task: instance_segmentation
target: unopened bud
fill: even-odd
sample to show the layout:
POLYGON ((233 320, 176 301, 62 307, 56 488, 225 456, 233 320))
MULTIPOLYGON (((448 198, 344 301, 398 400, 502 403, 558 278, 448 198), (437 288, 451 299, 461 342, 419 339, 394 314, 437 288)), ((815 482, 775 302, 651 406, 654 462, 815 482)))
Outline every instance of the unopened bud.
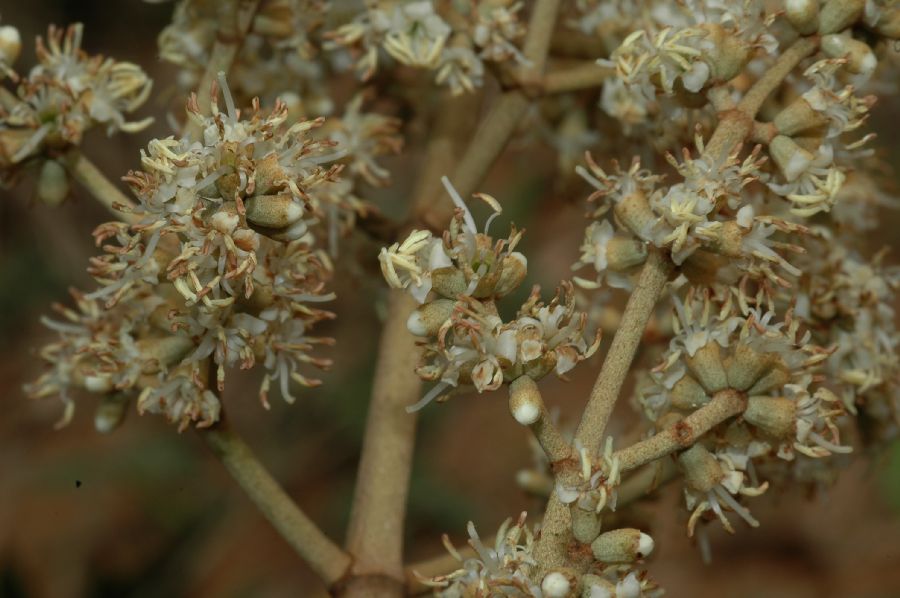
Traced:
POLYGON ((579 506, 577 500, 569 505, 570 511, 573 537, 579 542, 586 544, 592 543, 599 535, 602 530, 602 518, 594 508, 585 509, 579 506))
POLYGON ((812 162, 814 158, 813 154, 802 148, 792 139, 784 135, 777 135, 771 142, 769 148, 769 152, 774 161, 778 166, 787 181, 794 181, 807 169, 812 162))
POLYGON ((546 598, 565 598, 569 597, 575 585, 575 578, 570 572, 552 571, 543 578, 541 585, 541 589, 542 595, 546 598))
POLYGON ((612 598, 617 596, 615 584, 600 576, 593 574, 586 574, 581 578, 582 589, 581 598, 612 598))
POLYGON ((520 376, 510 384, 509 395, 509 405, 510 411, 516 421, 523 425, 531 425, 539 420, 544 408, 542 397, 535 381, 530 376, 520 376))
POLYGON ((436 292, 444 297, 451 299, 455 299, 467 290, 467 284, 463 272, 457 268, 449 266, 435 269, 432 273, 432 289, 436 292))
POLYGON ((783 135, 793 136, 797 133, 806 131, 820 127, 828 123, 828 118, 821 112, 814 110, 807 100, 802 97, 800 97, 778 113, 773 122, 777 131, 783 135))
POLYGON ((730 387, 740 391, 745 391, 764 375, 773 362, 772 355, 760 353, 743 343, 738 343, 727 368, 727 377, 730 387))
POLYGON ((622 272, 632 267, 645 263, 647 256, 647 249, 645 243, 636 239, 618 236, 614 236, 608 243, 606 247, 606 253, 607 263, 610 270, 618 272, 622 272))
POLYGON ((652 210, 644 194, 640 191, 636 191, 625 197, 614 206, 614 213, 621 223, 639 238, 646 241, 650 241, 652 228, 658 219, 652 210))
POLYGON ((750 46, 738 36, 734 35, 719 24, 707 24, 701 26, 709 32, 708 38, 712 43, 714 50, 709 53, 709 58, 712 68, 714 78, 720 82, 725 82, 729 81, 741 73, 751 57, 750 46))
POLYGON ((728 387, 728 381, 721 357, 719 344, 714 341, 710 341, 705 345, 698 349, 693 356, 688 355, 685 360, 687 367, 708 393, 713 394, 728 387))
POLYGON ((715 457, 701 444, 695 444, 689 449, 681 453, 678 458, 679 465, 683 469, 685 480, 688 486, 701 493, 706 493, 721 482, 724 476, 722 469, 715 457))
POLYGON ((774 389, 782 387, 790 381, 790 374, 784 367, 779 365, 771 369, 747 390, 748 395, 753 395, 762 394, 774 389))
POLYGON ((819 0, 787 0, 785 4, 785 11, 787 19, 798 32, 804 35, 808 35, 814 33, 818 28, 819 0))
POLYGON ((68 176, 63 166, 58 162, 54 160, 46 160, 43 164, 37 181, 36 192, 38 198, 49 205, 54 206, 59 205, 67 196, 69 192, 69 183, 68 176))
POLYGON ((297 222, 302 218, 304 211, 303 206, 294 200, 292 196, 287 194, 279 195, 263 195, 251 197, 245 200, 246 216, 247 220, 256 225, 268 228, 279 229, 286 228, 297 222))
POLYGON ((754 425, 769 434, 777 438, 787 438, 793 435, 795 431, 796 405, 795 401, 785 397, 751 396, 748 400, 747 407, 743 415, 744 420, 754 425))
POLYGON ((883 13, 873 27, 877 33, 893 40, 900 39, 900 8, 894 7, 887 7, 883 8, 883 13))
POLYGON ((499 297, 505 296, 517 288, 525 278, 527 274, 527 260, 525 256, 517 251, 504 256, 501 262, 501 268, 499 277, 494 288, 494 294, 499 297))
POLYGON ((9 67, 14 65, 20 54, 21 50, 21 38, 18 30, 12 26, 6 25, 0 27, 0 62, 9 67))
POLYGON ((450 317, 455 306, 455 301, 448 299, 437 299, 437 300, 426 303, 417 308, 412 312, 407 321, 407 327, 410 333, 417 336, 426 337, 435 336, 443 325, 450 317))
POLYGON ((868 76, 873 73, 877 65, 877 59, 868 44, 855 39, 850 34, 831 34, 822 37, 821 46, 824 53, 831 58, 847 58, 846 68, 849 72, 868 76))
POLYGON ((181 360, 194 346, 193 340, 185 336, 172 335, 163 337, 140 339, 136 344, 142 359, 150 363, 143 373, 154 373, 181 360))
POLYGON ((256 161, 256 168, 254 176, 254 180, 253 195, 268 195, 278 187, 277 181, 283 181, 285 177, 285 173, 278 160, 278 153, 274 151, 261 159, 256 161))
POLYGON ((710 398, 701 385, 692 376, 686 375, 675 383, 670 392, 671 401, 673 406, 679 409, 688 410, 693 410, 704 405, 709 402, 710 398))
POLYGON ((709 231, 704 238, 704 246, 711 251, 727 257, 740 257, 743 253, 743 242, 744 236, 747 231, 745 227, 742 227, 738 221, 732 220, 721 222, 721 225, 709 231))
POLYGON ((601 534, 591 545, 592 551, 596 560, 602 563, 630 563, 639 558, 643 558, 649 555, 655 546, 651 537, 634 528, 622 528, 601 534))
POLYGON ((101 433, 109 433, 116 429, 124 419, 129 401, 128 396, 122 393, 111 393, 102 397, 99 405, 95 413, 94 421, 95 429, 101 433))
POLYGON ((818 32, 822 35, 834 33, 844 30, 857 22, 863 14, 866 0, 828 0, 822 8, 819 17, 819 25, 818 32))

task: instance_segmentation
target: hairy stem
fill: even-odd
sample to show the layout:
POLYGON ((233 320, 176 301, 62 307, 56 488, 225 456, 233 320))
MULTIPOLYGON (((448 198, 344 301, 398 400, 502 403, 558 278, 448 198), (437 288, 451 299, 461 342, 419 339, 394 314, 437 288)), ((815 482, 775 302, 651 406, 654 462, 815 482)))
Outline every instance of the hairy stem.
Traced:
POLYGON ((66 153, 63 161, 66 168, 73 178, 92 194, 95 199, 105 207, 116 217, 122 220, 132 222, 136 219, 133 213, 120 211, 124 209, 134 209, 135 203, 121 191, 85 156, 75 147, 66 153))
POLYGON ((730 418, 743 412, 746 407, 746 396, 732 389, 728 389, 716 393, 709 403, 691 413, 683 419, 649 438, 614 453, 614 458, 618 458, 621 471, 626 472, 658 459, 679 450, 688 448, 711 429, 730 418))
MULTIPOLYGON (((402 558, 402 534, 415 432, 415 418, 404 410, 418 396, 420 385, 413 368, 418 359, 414 340, 406 328, 406 320, 415 303, 406 293, 393 293, 389 306, 389 317, 383 330, 371 405, 367 425, 347 544, 356 561, 344 594, 348 596, 401 596, 405 585, 402 558)), ((474 191, 506 144, 529 103, 524 93, 517 90, 503 95, 480 126, 453 173, 453 182, 462 196, 466 197, 474 191)), ((426 178, 449 159, 430 143, 428 157, 417 191, 412 213, 414 219, 440 230, 452 214, 449 202, 437 200, 440 194, 430 192, 436 182, 426 178)), ((523 51, 530 62, 530 68, 540 78, 555 21, 559 0, 537 0, 523 51)), ((449 122, 454 121, 454 114, 446 102, 438 114, 449 122)))
MULTIPOLYGON (((420 398, 421 383, 414 370, 418 357, 415 340, 406 327, 406 321, 416 303, 406 292, 394 291, 388 298, 388 316, 383 329, 352 509, 346 547, 356 559, 351 577, 343 590, 345 596, 400 596, 403 590, 403 526, 415 438, 416 415, 407 413, 406 408, 420 398)), ((415 190, 413 209, 440 194, 440 177, 448 163, 452 164, 461 144, 460 134, 467 134, 466 117, 476 108, 479 98, 471 95, 458 98, 446 97, 440 104, 425 158, 415 190)))
MULTIPOLYGON (((466 198, 475 192, 519 125, 530 103, 528 95, 521 88, 503 93, 480 123, 474 136, 463 152, 459 162, 450 179, 462 198, 466 198)), ((530 63, 520 76, 520 80, 526 85, 539 86, 558 10, 559 0, 536 0, 522 52, 530 63)), ((434 230, 441 230, 453 213, 453 205, 438 194, 415 209, 414 218, 434 230)))
POLYGON ((324 534, 297 506, 255 456, 245 442, 222 422, 214 427, 199 430, 200 434, 256 507, 315 573, 330 587, 340 580, 347 573, 352 559, 324 534))
POLYGON ((542 83, 543 93, 548 94, 572 92, 598 87, 615 72, 610 69, 602 67, 592 61, 583 64, 551 71, 544 76, 542 83))
POLYGON ((372 395, 347 538, 347 549, 354 557, 353 576, 345 590, 347 596, 379 595, 396 596, 402 593, 403 581, 402 558, 403 524, 413 455, 416 417, 406 412, 406 407, 415 402, 420 393, 420 381, 414 370, 417 360, 415 338, 406 330, 406 321, 416 301, 404 291, 392 291, 389 303, 389 314, 382 333, 372 395), (373 583, 384 589, 377 594, 371 591, 373 583))
POLYGON ((651 250, 641 272, 638 282, 628 301, 620 322, 593 388, 575 435, 575 440, 591 451, 595 451, 600 447, 607 424, 644 332, 660 294, 673 267, 668 256, 657 250, 651 250))
MULTIPOLYGON (((197 90, 197 102, 201 113, 205 115, 209 114, 211 107, 211 89, 220 72, 228 73, 251 25, 260 0, 227 0, 219 4, 218 25, 217 36, 211 51, 207 65, 197 90)), ((192 137, 198 137, 200 130, 194 122, 189 120, 185 127, 185 133, 192 137)))
POLYGON ((719 124, 704 149, 704 156, 722 160, 740 143, 746 140, 753 132, 754 118, 764 102, 801 60, 812 54, 819 46, 820 39, 816 36, 801 38, 786 50, 766 72, 747 92, 735 108, 723 113, 719 124))

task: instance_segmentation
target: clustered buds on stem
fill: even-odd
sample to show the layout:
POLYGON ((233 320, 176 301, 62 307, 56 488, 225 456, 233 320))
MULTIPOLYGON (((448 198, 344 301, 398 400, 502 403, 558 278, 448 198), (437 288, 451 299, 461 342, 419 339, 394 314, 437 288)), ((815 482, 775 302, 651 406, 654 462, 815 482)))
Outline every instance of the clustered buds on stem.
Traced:
MULTIPOLYGON (((192 422, 208 427, 219 419, 219 400, 210 388, 224 389, 226 368, 236 365, 246 370, 259 362, 267 371, 260 388, 260 399, 266 407, 270 383, 275 381, 284 399, 293 402, 291 383, 314 387, 321 382, 301 372, 306 365, 327 369, 331 360, 312 355, 314 348, 332 341, 309 334, 316 322, 334 317, 316 305, 334 298, 326 289, 332 265, 321 245, 362 207, 352 195, 353 186, 340 179, 344 160, 361 175, 376 176, 374 157, 393 144, 380 144, 377 140, 393 134, 393 127, 357 127, 352 120, 337 126, 350 128, 357 142, 334 151, 335 142, 313 135, 322 120, 302 121, 287 126, 287 105, 278 101, 271 112, 263 112, 257 101, 247 116, 236 109, 223 78, 219 77, 227 109, 223 114, 214 100, 211 117, 202 115, 194 99, 188 105, 188 116, 199 125, 202 141, 171 138, 152 140, 142 155, 143 170, 125 176, 140 204, 133 210, 134 225, 114 221, 97 227, 94 237, 106 253, 92 261, 89 271, 101 286, 94 293, 75 295, 80 311, 62 310, 69 323, 47 322, 61 337, 41 353, 52 368, 28 389, 33 396, 60 395, 67 403, 66 421, 71 414, 70 388, 136 397, 138 410, 163 413, 182 429, 192 422), (208 380, 204 364, 210 359, 215 366, 215 380, 208 380)), ((98 428, 107 429, 114 418, 98 414, 98 428)))

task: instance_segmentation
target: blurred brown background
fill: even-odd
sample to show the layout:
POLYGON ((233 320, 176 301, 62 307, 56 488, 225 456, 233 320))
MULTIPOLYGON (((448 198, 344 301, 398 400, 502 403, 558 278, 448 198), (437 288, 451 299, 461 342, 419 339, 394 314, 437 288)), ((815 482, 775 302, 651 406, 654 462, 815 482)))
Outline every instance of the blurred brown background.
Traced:
MULTIPOLYGON (((117 432, 105 437, 93 432, 93 398, 82 397, 72 424, 59 432, 52 429, 62 410, 57 401, 27 402, 20 387, 40 372, 35 350, 50 337, 37 321, 53 301, 67 301, 67 286, 92 287, 84 269, 94 250, 89 232, 109 215, 76 188, 67 203, 55 209, 33 202, 28 181, 11 191, 0 191, 0 518, 0 597, 246 597, 315 596, 321 591, 311 574, 257 513, 191 431, 179 435, 160 418, 131 416, 117 432)), ((895 444, 886 455, 857 461, 824 497, 779 497, 775 492, 752 503, 753 512, 763 524, 758 531, 741 527, 735 537, 713 532, 713 564, 705 567, 684 533, 685 516, 675 487, 641 510, 659 510, 651 530, 658 548, 649 568, 672 596, 887 598, 900 595, 900 446, 895 444)), ((231 373, 225 399, 232 421, 291 494, 334 539, 341 539, 346 522, 369 390, 383 294, 371 241, 358 240, 347 243, 336 281, 338 319, 323 330, 339 341, 331 353, 338 364, 322 388, 303 392, 293 407, 273 397, 271 413, 262 409, 255 396, 256 378, 231 373)), ((440 534, 447 531, 460 545, 469 518, 486 537, 508 516, 527 510, 537 516, 541 505, 515 488, 514 472, 532 463, 526 433, 507 414, 505 400, 499 394, 458 398, 422 413, 408 521, 408 551, 412 561, 442 553, 440 534)), ((139 114, 155 113, 158 122, 141 134, 109 138, 95 131, 85 152, 114 179, 137 165, 138 151, 151 137, 170 134, 164 117, 171 68, 157 61, 155 36, 171 16, 172 4, 149 4, 135 0, 119 2, 2 1, 0 22, 16 25, 23 36, 22 72, 34 61, 32 40, 51 23, 85 22, 85 49, 140 63, 154 77, 160 102, 151 101, 139 114)), ((535 279, 550 290, 575 257, 583 223, 580 197, 549 186, 553 162, 512 151, 494 170, 483 190, 516 203, 493 228, 500 231, 510 219, 530 230, 525 241, 535 279)), ((571 383, 546 382, 546 395, 565 417, 578 413, 596 372, 596 364, 577 369, 571 383)), ((882 148, 897 165, 898 149, 890 145, 899 99, 881 101, 872 128, 882 134, 882 148)), ((387 212, 396 210, 411 185, 398 173, 395 186, 379 197, 387 212)), ((896 245, 897 214, 888 214, 882 236, 872 243, 896 245)), ((390 164, 397 173, 410 172, 416 165, 414 156, 394 159, 390 164)))

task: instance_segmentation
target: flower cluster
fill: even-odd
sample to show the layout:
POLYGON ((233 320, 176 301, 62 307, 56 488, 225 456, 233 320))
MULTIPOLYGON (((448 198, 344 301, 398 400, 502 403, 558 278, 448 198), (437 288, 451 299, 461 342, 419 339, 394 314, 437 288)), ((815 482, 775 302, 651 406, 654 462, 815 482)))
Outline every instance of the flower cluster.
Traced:
POLYGON ((313 33, 322 26, 326 13, 327 3, 316 0, 262 0, 252 15, 238 9, 238 15, 228 16, 228 9, 215 0, 179 0, 175 6, 171 23, 161 32, 158 41, 161 58, 179 67, 177 85, 182 91, 189 92, 197 88, 215 51, 215 41, 223 37, 219 30, 225 26, 225 38, 241 37, 229 27, 246 25, 246 31, 229 75, 230 85, 237 101, 243 103, 259 96, 265 104, 270 104, 280 97, 296 112, 308 116, 331 115, 334 105, 327 88, 325 66, 314 59, 319 45, 313 33))
POLYGON ((614 162, 612 173, 607 173, 587 155, 588 169, 580 166, 575 171, 596 189, 589 199, 607 199, 593 214, 594 218, 602 217, 612 203, 613 213, 621 231, 617 233, 608 222, 594 221, 586 229, 581 258, 574 268, 592 265, 597 273, 596 282, 582 282, 582 286, 595 288, 604 282, 615 287, 629 287, 628 274, 634 266, 642 264, 646 257, 645 242, 670 252, 671 258, 691 278, 719 280, 730 283, 736 282, 742 273, 785 286, 790 284, 785 275, 796 276, 800 273, 783 254, 800 251, 799 247, 780 238, 800 235, 806 230, 803 225, 757 212, 763 207, 746 188, 767 175, 761 169, 765 160, 759 156, 759 146, 741 160, 738 148, 720 161, 703 153, 704 143, 698 136, 697 145, 702 157, 694 158, 685 149, 682 163, 670 155, 669 160, 683 180, 668 187, 659 186, 662 177, 642 168, 636 158, 626 171, 614 162))
MULTIPOLYGON (((284 399, 292 401, 291 382, 314 387, 319 381, 302 373, 304 366, 328 367, 329 360, 312 355, 313 348, 331 340, 310 335, 310 328, 333 315, 316 306, 334 296, 325 290, 332 264, 321 246, 338 221, 349 217, 358 207, 339 178, 344 166, 333 162, 342 158, 363 177, 385 176, 372 157, 380 153, 378 137, 394 130, 375 121, 369 133, 345 134, 348 146, 334 151, 335 142, 312 135, 322 120, 287 123, 287 107, 280 101, 267 113, 255 103, 247 116, 237 110, 222 77, 226 113, 213 101, 211 116, 204 116, 194 100, 188 106, 188 113, 201 129, 201 141, 170 138, 152 140, 142 155, 143 169, 125 177, 140 203, 130 212, 134 223, 113 222, 99 226, 94 235, 106 253, 92 260, 89 271, 101 286, 93 293, 78 296, 82 314, 65 311, 69 325, 50 324, 63 339, 43 353, 52 370, 29 389, 35 397, 58 393, 68 401, 68 388, 138 395, 138 410, 163 413, 182 428, 193 422, 209 426, 218 418, 219 404, 210 387, 223 389, 226 367, 249 369, 259 362, 267 372, 259 391, 264 406, 271 382, 276 382, 284 399), (211 361, 216 380, 206 368, 211 361)), ((350 110, 359 121, 358 107, 350 110)))
POLYGON ((538 287, 534 289, 513 320, 506 322, 498 315, 496 301, 516 289, 526 276, 527 259, 515 250, 522 233, 514 230, 507 239, 496 241, 488 234, 490 221, 501 212, 499 204, 491 196, 477 195, 495 210, 483 232, 478 232, 473 217, 445 177, 444 184, 457 206, 456 214, 443 238, 437 238, 428 231, 413 231, 406 240, 382 249, 379 258, 385 279, 393 288, 406 288, 422 305, 409 317, 408 328, 414 334, 428 339, 423 344, 423 362, 416 371, 422 378, 439 382, 414 409, 420 408, 452 387, 471 384, 479 392, 493 390, 524 375, 536 380, 553 371, 560 377, 594 353, 599 343, 599 335, 590 344, 584 337, 586 315, 575 310, 573 287, 565 282, 547 305, 541 301, 538 287))
POLYGON ((896 330, 894 305, 900 278, 899 268, 884 266, 881 254, 869 263, 847 249, 823 229, 809 241, 809 257, 803 264, 806 275, 800 288, 796 312, 808 322, 816 341, 837 347, 823 365, 846 409, 852 413, 862 410, 869 421, 875 424, 879 436, 890 439, 900 431, 900 407, 897 390, 900 379, 900 360, 897 355, 900 338, 896 330))
POLYGON ((715 401, 725 393, 737 393, 746 400, 739 419, 715 429, 708 437, 677 457, 684 474, 687 506, 692 512, 688 527, 690 535, 705 513, 713 513, 729 531, 734 531, 725 513, 732 510, 753 527, 759 525, 737 498, 759 496, 769 485, 758 481, 754 465, 773 460, 783 461, 786 468, 799 457, 816 459, 851 450, 842 444, 838 420, 846 411, 840 399, 824 386, 813 390, 813 372, 825 363, 833 353, 812 343, 812 332, 802 331, 801 320, 788 310, 782 322, 776 322, 774 312, 761 312, 762 295, 753 299, 730 293, 723 297, 697 293, 691 288, 684 302, 675 297, 675 335, 660 365, 651 372, 652 382, 643 388, 639 400, 647 416, 660 430, 715 401))
POLYGON ((435 594, 443 598, 460 598, 470 596, 513 596, 535 598, 564 598, 575 595, 614 598, 653 598, 662 595, 655 583, 648 579, 646 573, 636 568, 635 562, 650 554, 654 544, 650 537, 632 528, 620 528, 600 535, 591 548, 597 562, 589 573, 577 576, 571 571, 552 571, 537 579, 537 563, 533 555, 535 543, 534 534, 525 523, 526 514, 522 513, 515 523, 509 518, 500 526, 493 546, 485 545, 472 523, 468 524, 469 543, 477 555, 465 559, 444 535, 444 544, 448 551, 462 566, 450 574, 422 580, 426 584, 435 588, 435 594))
MULTIPOLYGON (((137 132, 149 125, 152 119, 129 121, 126 116, 138 109, 146 100, 151 90, 152 81, 137 65, 97 55, 89 55, 81 48, 83 29, 82 24, 74 24, 65 29, 50 26, 46 41, 38 37, 36 48, 38 62, 24 78, 11 70, 14 54, 10 53, 9 61, 0 60, 6 74, 16 85, 15 94, 9 94, 0 105, 0 180, 13 180, 23 164, 31 160, 59 155, 71 146, 78 145, 87 130, 96 126, 104 127, 109 135, 116 131, 137 132)), ((13 29, 8 27, 3 29, 8 36, 13 29)))
POLYGON ((349 21, 326 34, 328 49, 346 49, 353 57, 355 70, 364 81, 373 76, 382 61, 381 50, 399 63, 407 66, 434 71, 436 83, 449 87, 454 94, 469 92, 482 85, 486 63, 523 65, 527 62, 515 43, 525 33, 518 14, 524 4, 505 0, 493 0, 465 5, 447 5, 438 10, 432 0, 400 1, 382 0, 367 3, 366 10, 356 15, 349 21))
POLYGON ((756 0, 725 2, 700 0, 674 4, 650 1, 637 3, 621 2, 584 2, 591 7, 572 21, 582 31, 592 31, 608 20, 617 32, 626 32, 619 46, 613 49, 608 59, 601 59, 597 63, 613 70, 615 75, 604 84, 600 106, 604 111, 624 124, 628 133, 664 128, 663 121, 690 119, 688 115, 698 104, 696 98, 707 86, 728 81, 738 75, 759 47, 772 54, 778 43, 768 30, 775 16, 766 12, 763 2, 756 0))

